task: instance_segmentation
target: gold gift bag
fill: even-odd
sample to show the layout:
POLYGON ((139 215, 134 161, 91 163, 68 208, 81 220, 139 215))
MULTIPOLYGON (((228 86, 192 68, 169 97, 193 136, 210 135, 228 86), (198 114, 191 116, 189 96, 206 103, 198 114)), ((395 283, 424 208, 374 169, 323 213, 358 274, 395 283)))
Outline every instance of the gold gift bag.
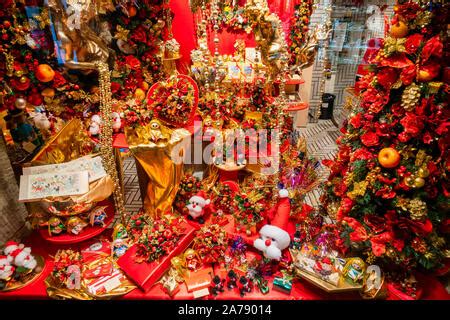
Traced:
POLYGON ((175 198, 183 172, 183 161, 174 161, 173 155, 185 156, 185 151, 189 144, 189 139, 184 139, 192 135, 185 129, 171 129, 162 125, 158 120, 152 119, 149 124, 135 128, 129 127, 125 128, 125 132, 129 148, 147 176, 148 180, 144 197, 144 208, 147 214, 155 218, 160 217, 171 209, 172 204, 175 198))

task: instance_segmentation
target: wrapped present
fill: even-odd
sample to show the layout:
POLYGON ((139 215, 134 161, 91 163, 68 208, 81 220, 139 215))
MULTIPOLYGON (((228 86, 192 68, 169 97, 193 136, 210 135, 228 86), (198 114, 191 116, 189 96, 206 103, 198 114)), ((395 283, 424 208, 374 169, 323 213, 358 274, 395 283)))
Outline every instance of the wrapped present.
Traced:
POLYGON ((98 264, 95 268, 89 269, 85 269, 84 273, 83 271, 83 276, 85 279, 89 279, 102 277, 111 275, 113 272, 113 266, 112 262, 106 262, 106 263, 99 265, 98 264))
POLYGON ((184 278, 188 292, 192 292, 203 289, 209 287, 212 279, 213 269, 209 267, 210 268, 204 268, 199 270, 195 272, 189 272, 184 278))
POLYGON ((117 260, 118 264, 127 275, 130 278, 145 292, 149 291, 153 285, 171 265, 171 259, 180 254, 188 247, 194 238, 196 229, 192 226, 185 222, 181 222, 179 226, 185 230, 183 234, 178 242, 176 247, 167 254, 152 262, 136 262, 137 245, 133 245, 126 253, 117 260))
POLYGON ((282 274, 284 275, 280 277, 275 277, 273 281, 273 290, 274 290, 288 294, 290 294, 291 290, 292 290, 293 278, 292 276, 286 274, 282 274))
POLYGON ((111 253, 111 246, 109 242, 103 241, 96 241, 81 251, 83 262, 87 263, 93 260, 97 259, 101 256, 109 256, 111 253))
POLYGON ((87 288, 88 292, 95 296, 107 294, 113 290, 119 287, 122 283, 122 279, 125 277, 123 273, 116 269, 115 271, 108 275, 103 276, 87 284, 87 288))

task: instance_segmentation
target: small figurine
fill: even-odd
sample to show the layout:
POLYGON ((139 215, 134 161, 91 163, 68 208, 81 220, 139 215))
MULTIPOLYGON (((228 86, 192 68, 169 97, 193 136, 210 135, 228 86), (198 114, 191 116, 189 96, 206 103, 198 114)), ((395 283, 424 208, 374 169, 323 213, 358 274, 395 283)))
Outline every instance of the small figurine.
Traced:
POLYGON ((363 298, 367 299, 384 298, 387 292, 386 288, 384 285, 384 276, 379 266, 375 265, 370 265, 367 269, 364 277, 362 290, 361 294, 363 298))
POLYGON ((66 229, 65 225, 64 224, 59 217, 53 217, 49 219, 48 224, 48 231, 50 236, 57 235, 58 235, 65 231, 66 229))
POLYGON ((103 207, 97 207, 92 210, 90 214, 90 222, 91 226, 96 226, 105 227, 106 225, 104 221, 105 220, 107 216, 105 210, 106 206, 101 206, 103 207))
POLYGON ((293 237, 293 241, 291 243, 291 248, 294 249, 299 250, 301 247, 301 234, 300 230, 296 230, 293 237))
POLYGON ((239 288, 240 296, 243 297, 244 297, 246 293, 250 293, 251 291, 250 281, 244 276, 241 276, 239 280, 239 288))
POLYGON ((230 270, 227 275, 227 286, 228 290, 229 290, 233 289, 237 287, 237 277, 236 273, 232 270, 230 270))
POLYGON ((201 224, 205 223, 204 222, 204 218, 203 218, 207 210, 209 210, 210 199, 207 199, 206 195, 203 191, 199 191, 196 195, 192 196, 189 200, 189 204, 186 206, 189 211, 189 214, 188 219, 197 221, 201 224))
POLYGON ((128 234, 126 229, 124 225, 119 223, 114 226, 113 232, 112 236, 113 240, 121 239, 125 239, 128 238, 128 234))
POLYGON ((24 247, 23 245, 19 245, 18 248, 13 251, 9 253, 8 258, 15 267, 22 268, 30 270, 34 270, 35 269, 37 265, 37 261, 31 253, 31 248, 29 247, 24 247))
POLYGON ((66 272, 67 273, 66 286, 68 289, 73 290, 77 290, 81 288, 81 274, 80 267, 77 265, 69 265, 66 272))
POLYGON ((113 248, 112 249, 114 256, 119 257, 120 257, 125 254, 129 247, 128 242, 126 239, 122 239, 118 238, 119 239, 115 239, 112 243, 113 248))
POLYGON ((187 249, 185 253, 184 254, 185 265, 187 269, 191 270, 189 271, 195 271, 197 270, 201 267, 201 263, 199 259, 195 250, 191 249, 187 249))
MULTIPOLYGON (((9 281, 14 273, 15 269, 15 267, 11 265, 11 263, 10 258, 4 255, 0 255, 0 284, 2 280, 3 281, 9 281)), ((1 291, 1 287, 0 289, 1 291)))
POLYGON ((89 135, 95 137, 97 137, 100 133, 101 129, 101 119, 99 115, 93 115, 91 118, 90 122, 89 131, 89 135))
POLYGON ((345 279, 351 284, 355 285, 361 283, 363 279, 365 272, 366 268, 365 264, 363 260, 359 258, 350 258, 347 262, 344 268, 342 273, 345 279))
POLYGON ((316 261, 316 262, 313 268, 316 272, 323 276, 327 276, 333 273, 333 265, 331 260, 329 257, 325 257, 320 260, 316 261))
POLYGON ((224 292, 224 280, 222 279, 220 279, 220 277, 216 275, 213 279, 211 285, 211 291, 214 296, 218 295, 220 293, 224 292))
POLYGON ((267 216, 269 217, 270 223, 263 226, 259 231, 260 237, 253 242, 254 247, 263 253, 264 257, 273 260, 281 260, 283 250, 289 247, 291 239, 289 233, 286 231, 290 214, 290 202, 288 190, 282 188, 279 192, 279 199, 277 203, 274 207, 267 211, 267 216))
POLYGON ((120 116, 120 114, 116 112, 113 112, 112 115, 113 121, 112 128, 114 132, 115 133, 116 133, 120 132, 122 124, 120 116))
POLYGON ((87 226, 87 223, 79 218, 79 217, 74 216, 76 217, 71 217, 67 222, 67 231, 72 234, 77 235, 79 235, 82 230, 87 226))

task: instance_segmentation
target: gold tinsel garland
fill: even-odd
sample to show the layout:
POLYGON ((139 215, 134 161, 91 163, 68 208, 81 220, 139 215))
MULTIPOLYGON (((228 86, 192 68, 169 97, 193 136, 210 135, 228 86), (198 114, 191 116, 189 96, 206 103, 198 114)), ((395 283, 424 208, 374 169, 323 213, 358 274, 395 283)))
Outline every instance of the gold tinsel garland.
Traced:
POLYGON ((123 194, 121 188, 118 176, 116 164, 113 153, 112 138, 113 129, 112 128, 112 105, 111 92, 110 73, 108 65, 106 62, 99 61, 94 63, 99 72, 100 102, 100 113, 103 120, 103 126, 100 135, 100 150, 102 157, 102 163, 107 173, 112 179, 114 183, 114 191, 113 195, 116 210, 118 211, 121 216, 122 220, 124 220, 124 213, 125 215, 123 194))

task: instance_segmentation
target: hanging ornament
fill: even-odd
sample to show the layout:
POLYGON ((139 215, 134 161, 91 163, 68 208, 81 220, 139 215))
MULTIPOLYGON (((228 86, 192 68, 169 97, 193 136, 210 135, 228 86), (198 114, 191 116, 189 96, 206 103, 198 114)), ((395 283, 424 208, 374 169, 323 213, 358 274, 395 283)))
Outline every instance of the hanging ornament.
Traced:
POLYGON ((418 102, 421 95, 420 92, 420 88, 417 84, 413 83, 404 89, 402 96, 402 107, 407 111, 413 111, 418 102))
POLYGON ((20 110, 25 109, 27 103, 25 99, 21 97, 17 98, 16 97, 15 103, 15 107, 20 110))

